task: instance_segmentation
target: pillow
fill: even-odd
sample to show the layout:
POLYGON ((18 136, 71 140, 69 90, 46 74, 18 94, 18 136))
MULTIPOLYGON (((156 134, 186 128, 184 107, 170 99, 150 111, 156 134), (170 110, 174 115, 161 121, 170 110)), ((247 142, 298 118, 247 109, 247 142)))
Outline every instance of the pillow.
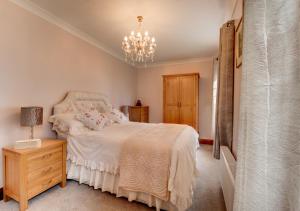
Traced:
POLYGON ((100 130, 107 126, 111 125, 112 121, 108 118, 106 114, 98 112, 97 110, 89 110, 91 111, 86 111, 76 115, 76 118, 80 121, 87 127, 90 129, 95 130, 100 130))
POLYGON ((52 129, 59 133, 66 133, 74 135, 80 133, 87 131, 88 131, 88 128, 85 127, 83 123, 75 119, 75 114, 71 113, 66 113, 68 114, 59 114, 51 116, 50 117, 48 121, 52 123, 53 123, 53 125, 52 129))
POLYGON ((100 101, 78 101, 74 103, 77 110, 81 113, 92 110, 96 110, 101 113, 104 113, 110 110, 111 108, 110 106, 105 104, 104 102, 100 101))
POLYGON ((75 112, 76 109, 72 102, 69 102, 69 103, 61 105, 56 105, 54 108, 55 113, 63 114, 67 113, 71 113, 75 112))
POLYGON ((129 121, 128 117, 123 114, 120 110, 114 108, 110 110, 110 111, 106 113, 107 115, 113 122, 118 123, 122 123, 127 122, 129 121))

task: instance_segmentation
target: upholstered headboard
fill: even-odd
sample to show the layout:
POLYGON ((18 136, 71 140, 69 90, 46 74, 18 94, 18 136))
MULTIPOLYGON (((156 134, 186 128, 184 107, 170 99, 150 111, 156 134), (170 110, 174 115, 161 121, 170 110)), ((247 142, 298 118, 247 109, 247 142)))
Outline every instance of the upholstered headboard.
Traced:
POLYGON ((101 93, 88 92, 80 91, 70 91, 66 96, 63 101, 59 103, 54 106, 54 115, 64 113, 74 113, 78 112, 78 108, 76 107, 76 103, 79 102, 85 102, 83 101, 90 102, 94 102, 103 107, 103 110, 107 110, 108 108, 112 108, 112 106, 107 97, 107 96, 101 93))

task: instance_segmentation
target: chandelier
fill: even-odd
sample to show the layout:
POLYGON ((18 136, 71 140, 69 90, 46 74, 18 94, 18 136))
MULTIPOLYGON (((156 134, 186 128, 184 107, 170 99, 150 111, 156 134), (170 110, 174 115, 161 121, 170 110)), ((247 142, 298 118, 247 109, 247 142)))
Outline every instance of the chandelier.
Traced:
POLYGON ((129 36, 125 36, 122 43, 122 48, 124 52, 125 56, 125 61, 132 64, 139 63, 145 63, 145 64, 150 61, 153 62, 154 60, 154 55, 156 47, 155 37, 150 38, 148 31, 143 32, 142 25, 143 19, 142 15, 137 17, 138 23, 138 27, 136 32, 131 30, 131 34, 129 36))

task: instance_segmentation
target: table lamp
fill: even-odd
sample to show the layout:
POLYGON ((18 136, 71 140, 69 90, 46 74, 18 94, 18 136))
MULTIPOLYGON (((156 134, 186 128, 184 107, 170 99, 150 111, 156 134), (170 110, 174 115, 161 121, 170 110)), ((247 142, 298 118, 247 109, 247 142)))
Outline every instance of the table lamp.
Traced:
POLYGON ((33 139, 34 139, 34 126, 39 125, 41 125, 43 121, 43 108, 41 107, 34 106, 32 107, 21 107, 21 118, 20 122, 21 126, 24 126, 31 127, 31 134, 30 138, 33 139))

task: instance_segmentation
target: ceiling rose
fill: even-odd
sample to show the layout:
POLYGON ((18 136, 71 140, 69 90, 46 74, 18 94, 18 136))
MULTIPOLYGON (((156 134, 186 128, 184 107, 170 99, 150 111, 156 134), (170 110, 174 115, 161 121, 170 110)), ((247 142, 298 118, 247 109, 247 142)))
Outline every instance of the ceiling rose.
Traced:
POLYGON ((154 37, 150 37, 148 31, 144 31, 142 27, 143 17, 141 16, 137 16, 138 24, 137 30, 135 31, 131 31, 131 32, 129 36, 125 36, 122 43, 122 48, 124 52, 125 56, 125 61, 132 64, 138 63, 142 63, 146 64, 146 63, 151 61, 152 63, 154 60, 154 55, 156 47, 157 46, 154 37))

